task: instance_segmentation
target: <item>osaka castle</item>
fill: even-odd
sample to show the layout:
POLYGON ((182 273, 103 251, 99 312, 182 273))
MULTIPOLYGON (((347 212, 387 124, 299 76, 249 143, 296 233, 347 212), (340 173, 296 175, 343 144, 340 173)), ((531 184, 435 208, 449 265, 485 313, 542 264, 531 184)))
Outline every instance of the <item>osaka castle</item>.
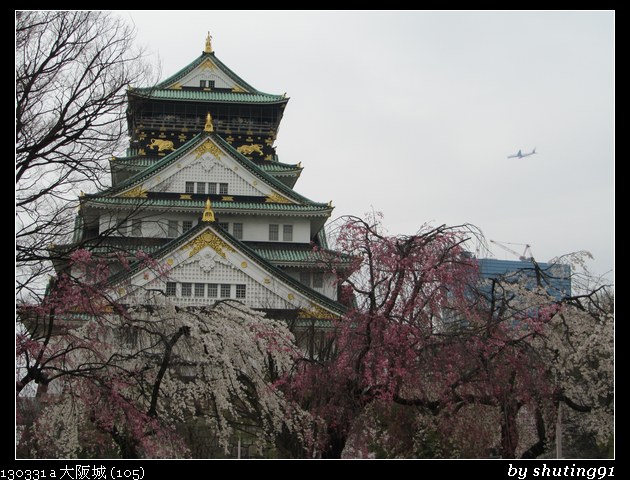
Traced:
POLYGON ((233 299, 276 318, 329 319, 343 315, 344 307, 339 301, 333 275, 323 265, 340 256, 328 249, 323 227, 333 211, 331 203, 313 201, 299 194, 294 188, 302 170, 300 163, 281 163, 276 153, 274 145, 288 97, 258 91, 226 66, 214 53, 209 34, 202 54, 172 76, 153 87, 129 89, 127 117, 130 141, 127 157, 111 159, 111 187, 96 194, 85 194, 81 198, 74 244, 90 245, 90 238, 99 239, 98 248, 120 249, 132 253, 140 249, 169 271, 165 278, 159 278, 139 262, 116 274, 122 298, 133 290, 148 289, 161 292, 177 306, 204 306, 221 299, 233 299))

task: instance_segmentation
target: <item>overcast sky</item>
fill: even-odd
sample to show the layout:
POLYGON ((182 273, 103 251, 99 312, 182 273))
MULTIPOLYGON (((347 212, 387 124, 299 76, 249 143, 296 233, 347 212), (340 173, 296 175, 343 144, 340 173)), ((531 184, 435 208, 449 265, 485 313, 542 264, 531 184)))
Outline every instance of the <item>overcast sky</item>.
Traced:
MULTIPOLYGON (((521 254, 526 243, 540 262, 574 251, 587 250, 596 257, 588 266, 599 275, 614 270, 614 187, 615 13, 610 11, 549 12, 329 11, 125 11, 117 13, 137 27, 137 40, 162 67, 162 80, 175 73, 202 54, 209 31, 216 56, 249 84, 260 91, 290 96, 276 144, 280 162, 302 164, 304 170, 294 189, 314 201, 334 203, 334 217, 349 214, 362 216, 372 210, 383 212, 385 227, 392 233, 415 233, 423 223, 456 225, 470 222, 483 231, 486 239, 512 243, 508 246, 521 254), (508 154, 531 152, 536 146, 538 154, 524 159, 507 159, 508 154)), ((495 258, 513 260, 517 258, 490 243, 495 258)))

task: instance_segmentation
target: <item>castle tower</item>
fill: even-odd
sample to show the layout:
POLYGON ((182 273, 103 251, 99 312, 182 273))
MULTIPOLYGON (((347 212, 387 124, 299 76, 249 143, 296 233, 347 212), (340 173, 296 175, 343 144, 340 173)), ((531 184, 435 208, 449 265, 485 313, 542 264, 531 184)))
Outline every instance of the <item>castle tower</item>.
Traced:
POLYGON ((127 251, 143 250, 170 269, 169 278, 164 282, 137 265, 119 275, 126 277, 127 284, 142 288, 154 282, 179 306, 201 306, 223 298, 231 298, 281 317, 327 319, 344 314, 344 307, 339 303, 333 276, 321 266, 337 255, 327 249, 323 226, 334 210, 330 203, 313 201, 293 190, 302 169, 300 164, 280 163, 274 145, 288 97, 259 92, 233 72, 214 54, 209 34, 202 54, 175 74, 153 87, 129 89, 128 127, 131 139, 127 157, 111 159, 112 187, 96 194, 82 196, 74 242, 89 242, 91 238, 99 238, 98 248, 120 248, 127 251), (313 246, 323 247, 314 255, 313 246))

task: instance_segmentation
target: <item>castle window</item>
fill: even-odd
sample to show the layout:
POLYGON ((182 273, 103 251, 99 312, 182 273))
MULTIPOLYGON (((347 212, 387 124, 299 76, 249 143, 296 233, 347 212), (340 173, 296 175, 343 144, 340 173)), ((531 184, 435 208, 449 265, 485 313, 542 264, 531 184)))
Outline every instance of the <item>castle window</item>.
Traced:
POLYGON ((243 223, 233 223, 233 236, 237 239, 242 240, 243 238, 243 223))
MULTIPOLYGON (((166 282, 166 287, 165 292, 168 297, 188 297, 203 298, 206 296, 206 284, 207 286, 207 297, 212 298, 232 298, 232 284, 217 284, 191 283, 185 282, 179 284, 175 282, 166 282)), ((235 285, 235 298, 240 299, 246 298, 246 284, 235 285)))
POLYGON ((204 80, 200 80, 200 86, 201 88, 205 88, 206 86, 206 81, 204 80))
POLYGON ((293 225, 283 225, 283 241, 293 241, 293 225))
POLYGON ((205 194, 205 182, 198 182, 197 185, 197 193, 200 194, 205 194))
POLYGON ((217 192, 217 184, 215 183, 209 183, 208 186, 208 194, 216 194, 217 192))
POLYGON ((168 225, 168 237, 169 237, 173 238, 178 236, 178 222, 175 220, 169 220, 168 225))
POLYGON ((192 221, 183 221, 183 232, 185 232, 191 229, 192 227, 192 221))
POLYGON ((194 193, 194 182, 186 182, 185 187, 185 193, 194 193))
POLYGON ((270 224, 269 227, 269 241, 278 241, 279 237, 279 225, 275 224, 270 224))
POLYGON ((133 219, 132 222, 132 236, 138 237, 142 235, 142 230, 141 225, 142 221, 139 219, 133 219))
POLYGON ((127 234, 127 218, 124 216, 119 216, 117 220, 117 227, 119 235, 124 236, 128 235, 127 234))
POLYGON ((322 289, 323 287, 323 273, 321 272, 314 272, 313 275, 313 288, 322 289))
POLYGON ((220 183, 219 186, 219 194, 222 195, 227 195, 228 193, 228 184, 226 183, 220 183))
POLYGON ((128 347, 136 347, 138 343, 139 332, 137 328, 133 327, 126 326, 118 330, 118 335, 120 342, 124 345, 128 347))

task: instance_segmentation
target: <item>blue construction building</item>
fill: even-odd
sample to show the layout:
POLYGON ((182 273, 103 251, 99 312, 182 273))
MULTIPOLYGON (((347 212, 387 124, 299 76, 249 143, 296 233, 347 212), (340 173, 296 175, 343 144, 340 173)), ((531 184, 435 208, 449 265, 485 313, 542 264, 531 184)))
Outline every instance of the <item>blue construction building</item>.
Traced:
POLYGON ((571 270, 569 265, 559 264, 539 263, 528 260, 509 261, 490 258, 477 259, 480 265, 480 270, 481 276, 485 279, 497 278, 502 277, 510 281, 525 282, 534 287, 540 279, 542 285, 546 287, 550 295, 557 299, 571 295, 571 270))

